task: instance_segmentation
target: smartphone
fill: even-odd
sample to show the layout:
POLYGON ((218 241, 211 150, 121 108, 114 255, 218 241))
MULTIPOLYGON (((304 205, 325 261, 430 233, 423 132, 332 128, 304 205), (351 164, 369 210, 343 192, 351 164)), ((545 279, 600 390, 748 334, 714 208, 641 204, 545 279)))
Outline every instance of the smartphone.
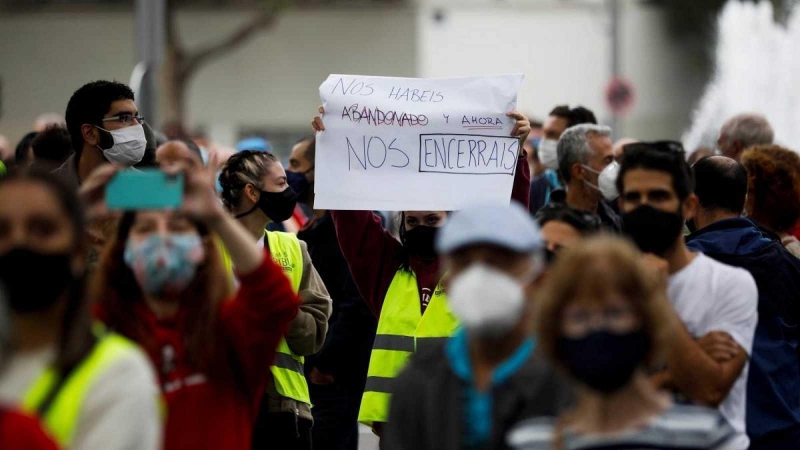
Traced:
POLYGON ((169 175, 157 168, 149 169, 131 169, 117 173, 106 187, 106 203, 108 208, 112 210, 143 210, 176 209, 182 205, 184 186, 183 174, 169 175))

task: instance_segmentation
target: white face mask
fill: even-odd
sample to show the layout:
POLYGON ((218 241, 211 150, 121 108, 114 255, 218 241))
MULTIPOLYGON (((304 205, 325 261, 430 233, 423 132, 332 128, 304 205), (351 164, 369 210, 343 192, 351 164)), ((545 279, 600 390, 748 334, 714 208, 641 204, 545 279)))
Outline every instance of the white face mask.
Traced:
POLYGON ((587 185, 600 192, 606 200, 614 200, 620 196, 616 187, 616 182, 619 172, 620 166, 615 160, 600 172, 586 165, 582 165, 583 168, 591 172, 598 174, 598 186, 595 185, 584 180, 587 185))
POLYGON ((510 332, 517 324, 521 318, 525 305, 525 294, 523 288, 523 283, 500 271, 482 263, 477 263, 472 265, 452 280, 448 294, 448 301, 452 311, 468 331, 482 337, 499 338, 510 332))
POLYGON ((127 167, 132 166, 140 162, 144 155, 147 141, 143 127, 140 123, 136 125, 114 130, 108 130, 98 127, 96 127, 111 134, 114 142, 113 147, 106 149, 100 149, 108 161, 114 164, 127 167))
POLYGON ((558 141, 551 139, 541 139, 538 150, 538 156, 541 163, 549 169, 556 170, 558 169, 558 158, 557 149, 558 141))

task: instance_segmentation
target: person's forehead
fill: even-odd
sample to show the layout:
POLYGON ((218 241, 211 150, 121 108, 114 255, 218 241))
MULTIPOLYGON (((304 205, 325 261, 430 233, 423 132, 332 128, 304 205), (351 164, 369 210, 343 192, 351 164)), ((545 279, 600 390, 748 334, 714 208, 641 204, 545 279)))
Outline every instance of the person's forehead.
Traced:
POLYGON ((286 177, 285 171, 283 167, 280 163, 274 162, 270 162, 267 167, 262 179, 268 179, 276 177, 286 177))
POLYGON ((541 231, 542 235, 546 238, 550 237, 567 236, 579 236, 580 232, 573 226, 565 222, 558 220, 550 220, 542 226, 541 231))
POLYGON ((549 115, 546 119, 544 123, 542 128, 545 129, 562 128, 566 128, 567 120, 562 117, 553 115, 549 115))
POLYGON ((183 213, 179 211, 159 210, 144 210, 136 212, 135 222, 154 221, 158 222, 176 220, 188 220, 188 217, 183 213))
POLYGON ((672 176, 668 173, 661 171, 639 168, 635 168, 626 172, 623 179, 624 192, 635 191, 642 191, 663 190, 672 191, 672 176))
POLYGON ((168 212, 164 211, 143 210, 136 213, 135 222, 153 221, 157 221, 166 220, 168 212))
POLYGON ((405 211, 404 213, 405 217, 424 218, 428 216, 437 216, 444 213, 437 211, 405 211))
POLYGON ((303 141, 294 145, 291 150, 290 157, 291 159, 306 160, 305 153, 310 144, 310 141, 303 141))
POLYGON ((123 99, 112 102, 107 116, 112 117, 122 113, 129 113, 134 114, 138 112, 135 104, 133 100, 127 99, 123 99))
POLYGON ((20 182, 14 182, 8 183, 0 189, 0 194, 5 201, 0 202, 0 214, 8 213, 12 217, 19 219, 25 218, 34 215, 42 217, 51 217, 55 219, 62 217, 64 212, 62 207, 52 192, 44 186, 31 182, 24 181, 20 182))
POLYGON ((591 147, 596 153, 601 155, 605 155, 609 153, 613 153, 613 144, 609 136, 606 136, 598 134, 594 134, 589 137, 591 147))

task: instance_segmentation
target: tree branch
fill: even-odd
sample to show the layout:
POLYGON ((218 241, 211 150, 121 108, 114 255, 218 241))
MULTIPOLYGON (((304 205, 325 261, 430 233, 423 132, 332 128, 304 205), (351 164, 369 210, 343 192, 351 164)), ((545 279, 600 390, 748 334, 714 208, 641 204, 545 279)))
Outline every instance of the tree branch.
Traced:
POLYGON ((278 15, 278 8, 274 7, 260 14, 252 20, 242 26, 227 37, 216 43, 190 53, 186 58, 186 63, 182 69, 183 75, 187 77, 200 66, 224 54, 242 44, 258 32, 274 23, 278 15))
POLYGON ((165 5, 165 14, 166 18, 165 22, 166 30, 166 37, 167 45, 177 50, 181 51, 183 50, 176 30, 176 13, 175 0, 166 0, 165 5))

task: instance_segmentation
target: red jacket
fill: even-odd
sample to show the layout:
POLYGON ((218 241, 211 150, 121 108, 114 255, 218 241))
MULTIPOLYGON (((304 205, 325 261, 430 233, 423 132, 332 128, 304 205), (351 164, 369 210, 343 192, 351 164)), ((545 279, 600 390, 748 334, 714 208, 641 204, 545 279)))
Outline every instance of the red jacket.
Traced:
MULTIPOLYGON (((387 231, 382 226, 380 219, 369 211, 331 211, 342 252, 349 265, 354 280, 362 296, 376 317, 380 317, 380 313, 385 296, 392 281, 402 262, 401 244, 387 231)), ((408 264, 416 275, 419 289, 422 313, 427 302, 424 297, 432 294, 439 280, 439 261, 428 262, 412 257, 408 264)), ((530 169, 525 157, 519 157, 512 190, 511 199, 528 209, 530 196, 530 169)))
POLYGON ((798 221, 798 222, 795 226, 790 232, 790 234, 791 234, 799 239, 800 239, 800 221, 798 221))
POLYGON ((138 305, 136 319, 145 323, 154 344, 147 347, 160 349, 160 354, 149 354, 159 376, 167 410, 164 450, 203 449, 250 450, 252 432, 258 406, 270 373, 269 367, 273 361, 279 341, 298 312, 299 300, 283 272, 266 253, 263 263, 253 273, 238 276, 240 283, 238 291, 233 298, 221 303, 218 314, 218 331, 209 330, 209 339, 214 339, 220 344, 217 365, 221 373, 210 379, 187 365, 182 337, 185 314, 181 311, 173 318, 159 320, 145 305, 138 305))
POLYGON ((5 450, 58 450, 57 444, 45 433, 37 419, 8 410, 0 409, 0 449, 5 450))

